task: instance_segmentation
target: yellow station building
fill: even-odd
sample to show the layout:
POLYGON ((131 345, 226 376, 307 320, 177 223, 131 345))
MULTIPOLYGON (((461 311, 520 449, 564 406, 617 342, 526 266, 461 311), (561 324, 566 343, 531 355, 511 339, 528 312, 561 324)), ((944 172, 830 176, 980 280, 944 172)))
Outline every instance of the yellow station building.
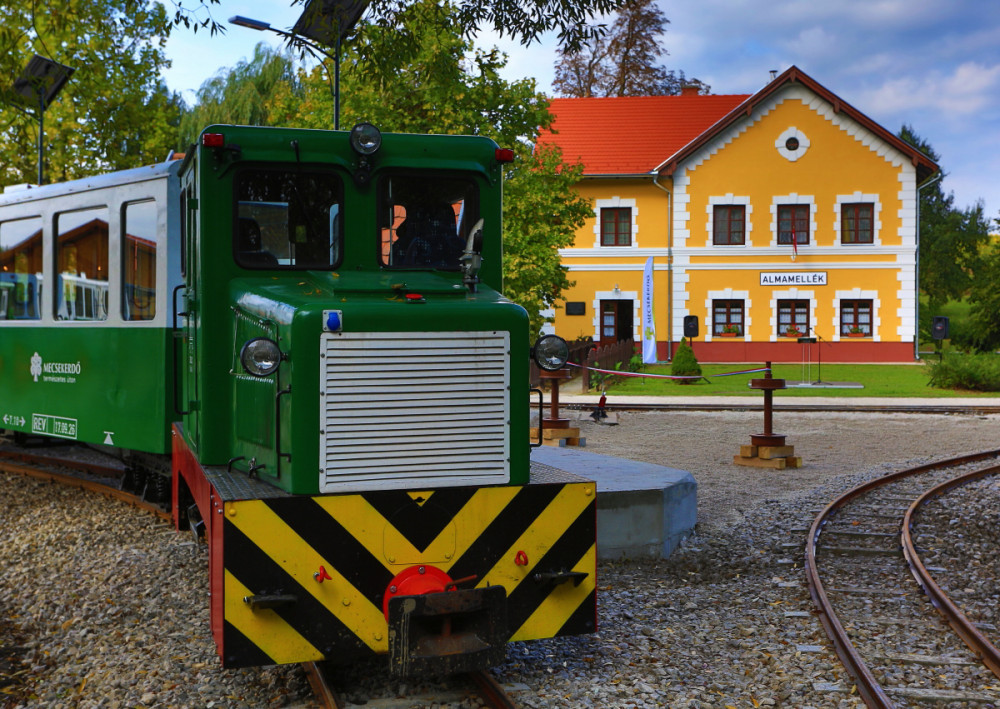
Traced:
POLYGON ((568 339, 590 335, 599 343, 646 336, 660 361, 670 358, 678 342, 697 328, 692 344, 699 360, 724 362, 799 361, 806 357, 828 361, 913 361, 917 330, 918 188, 939 170, 935 163, 793 66, 755 94, 553 99, 554 126, 538 142, 560 146, 567 162, 581 161, 585 171, 578 190, 593 203, 593 216, 560 256, 575 285, 564 294, 567 301, 554 311, 553 331, 568 339))

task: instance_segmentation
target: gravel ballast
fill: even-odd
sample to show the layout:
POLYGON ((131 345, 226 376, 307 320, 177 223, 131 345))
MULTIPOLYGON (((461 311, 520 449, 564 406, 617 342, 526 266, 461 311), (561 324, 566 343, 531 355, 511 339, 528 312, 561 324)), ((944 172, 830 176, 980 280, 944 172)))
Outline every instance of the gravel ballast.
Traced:
MULTIPOLYGON (((591 452, 657 463, 692 472, 699 485, 699 526, 669 560, 602 563, 598 577, 599 633, 589 637, 511 644, 507 661, 493 673, 500 681, 514 684, 514 699, 524 707, 862 707, 813 614, 801 564, 805 528, 831 498, 865 479, 921 463, 1000 446, 1000 416, 809 413, 776 414, 775 425, 805 462, 801 469, 771 471, 736 467, 731 458, 762 425, 759 412, 689 413, 622 413, 618 427, 581 422, 591 452)), ((0 572, 0 707, 271 707, 305 705, 310 695, 304 675, 298 666, 221 670, 208 628, 207 556, 204 549, 149 515, 92 494, 9 475, 0 475, 0 515, 4 530, 0 572)), ((377 664, 342 672, 351 701, 400 694, 400 685, 386 685, 377 664)), ((995 486, 975 510, 980 519, 995 519, 1000 504, 995 486)), ((995 564, 968 564, 971 571, 995 576, 995 564)), ((997 559, 996 549, 976 546, 977 559, 997 559)), ((952 518, 972 514, 968 505, 959 505, 952 518)))

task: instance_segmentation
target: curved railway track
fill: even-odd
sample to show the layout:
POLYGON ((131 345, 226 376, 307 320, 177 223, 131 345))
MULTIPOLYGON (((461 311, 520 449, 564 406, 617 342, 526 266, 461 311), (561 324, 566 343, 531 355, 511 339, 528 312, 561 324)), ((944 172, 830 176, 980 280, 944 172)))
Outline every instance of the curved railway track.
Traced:
MULTIPOLYGON (((0 471, 62 485, 82 489, 114 499, 151 513, 169 523, 172 515, 161 505, 147 501, 142 496, 119 488, 125 470, 120 465, 105 465, 68 456, 34 454, 19 450, 0 450, 0 471)), ((458 676, 454 684, 464 686, 457 692, 466 698, 476 696, 484 706, 496 709, 514 709, 516 705, 504 689, 488 672, 480 671, 458 676)), ((349 705, 341 695, 323 663, 303 663, 303 669, 315 696, 316 705, 324 709, 343 709, 349 705)), ((412 698, 398 697, 398 708, 413 706, 412 698)), ((382 701, 378 706, 388 709, 395 705, 382 701)))
POLYGON ((858 692, 869 707, 887 708, 932 702, 955 706, 1000 706, 1000 653, 935 582, 932 573, 945 570, 924 564, 912 530, 916 514, 929 501, 975 479, 1000 474, 1000 449, 951 459, 894 473, 856 487, 831 503, 817 516, 810 529, 804 558, 810 592, 824 626, 846 668, 857 683, 858 692), (897 639, 896 627, 928 626, 925 636, 937 638, 921 647, 904 647, 897 639), (942 627, 936 609, 947 619, 955 634, 942 627))
POLYGON ((133 506, 147 511, 166 521, 171 521, 170 511, 162 505, 145 500, 141 494, 137 494, 121 489, 120 485, 124 470, 119 467, 48 455, 35 455, 27 453, 0 449, 0 470, 10 473, 84 489, 99 494, 122 501, 133 506))
MULTIPOLYGON (((944 414, 983 415, 1000 414, 1000 406, 971 404, 966 405, 869 405, 849 403, 832 405, 826 404, 792 403, 792 398, 785 398, 779 403, 775 402, 772 409, 776 412, 810 412, 873 413, 944 414)), ((635 412, 652 411, 763 411, 763 404, 756 399, 747 398, 746 403, 702 403, 689 401, 684 403, 608 402, 604 408, 609 411, 631 411, 635 412)), ((598 396, 595 394, 593 402, 584 403, 564 400, 561 407, 571 410, 591 411, 595 406, 598 396)), ((544 403, 548 407, 548 399, 544 403)))

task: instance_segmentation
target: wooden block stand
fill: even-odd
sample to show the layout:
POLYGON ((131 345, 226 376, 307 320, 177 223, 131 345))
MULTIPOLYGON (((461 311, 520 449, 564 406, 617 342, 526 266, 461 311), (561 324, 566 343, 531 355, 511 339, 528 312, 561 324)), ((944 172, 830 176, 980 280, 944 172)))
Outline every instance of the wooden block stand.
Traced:
POLYGON ((741 451, 739 455, 734 456, 734 464, 751 467, 776 469, 795 468, 802 467, 802 458, 793 455, 795 447, 791 446, 769 447, 748 445, 750 446, 741 446, 741 451), (785 453, 778 455, 772 452, 776 450, 785 451, 785 453))
MULTIPOLYGON (((542 443, 546 445, 560 447, 573 446, 586 447, 586 439, 580 436, 580 428, 567 427, 569 428, 542 428, 542 443)), ((538 428, 533 426, 530 430, 530 436, 532 441, 538 441, 538 428)))

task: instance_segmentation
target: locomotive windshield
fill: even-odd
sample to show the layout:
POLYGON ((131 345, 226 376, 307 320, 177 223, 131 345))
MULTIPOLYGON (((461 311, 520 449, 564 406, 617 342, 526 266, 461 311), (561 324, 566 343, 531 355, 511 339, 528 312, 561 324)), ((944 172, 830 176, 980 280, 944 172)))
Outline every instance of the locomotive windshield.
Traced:
POLYGON ((471 179, 430 174, 386 175, 379 180, 378 187, 380 223, 379 232, 382 265, 392 268, 429 268, 456 270, 460 267, 460 258, 465 248, 468 231, 478 218, 478 193, 475 183, 471 179))
POLYGON ((338 266, 341 257, 343 184, 338 176, 329 173, 313 172, 297 168, 289 171, 279 170, 249 169, 239 172, 235 181, 237 212, 234 224, 234 254, 237 263, 244 268, 253 269, 291 268, 298 269, 328 269, 338 266))

